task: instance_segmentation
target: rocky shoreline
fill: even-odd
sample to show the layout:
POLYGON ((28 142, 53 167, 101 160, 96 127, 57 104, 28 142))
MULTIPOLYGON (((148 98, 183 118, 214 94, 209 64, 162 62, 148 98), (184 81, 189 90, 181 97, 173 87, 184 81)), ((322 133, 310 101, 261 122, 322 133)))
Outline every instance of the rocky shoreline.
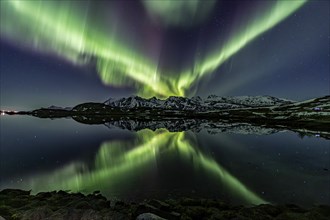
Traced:
POLYGON ((20 219, 24 220, 31 219, 35 220, 44 219, 84 219, 92 220, 100 219, 109 220, 114 219, 118 220, 135 219, 141 220, 182 219, 228 219, 236 220, 240 219, 245 220, 252 219, 256 220, 260 219, 265 220, 271 219, 284 220, 297 219, 302 220, 306 219, 310 220, 327 219, 330 215, 330 206, 326 205, 320 205, 309 208, 303 208, 293 204, 283 205, 274 205, 266 204, 248 207, 246 206, 234 206, 220 200, 210 199, 199 199, 183 198, 174 200, 170 199, 162 201, 158 200, 146 200, 139 203, 133 202, 111 201, 104 197, 97 191, 91 194, 85 195, 81 193, 71 193, 63 191, 43 192, 33 195, 28 191, 13 189, 5 189, 0 192, 0 219, 4 219, 8 220, 15 219, 20 219))

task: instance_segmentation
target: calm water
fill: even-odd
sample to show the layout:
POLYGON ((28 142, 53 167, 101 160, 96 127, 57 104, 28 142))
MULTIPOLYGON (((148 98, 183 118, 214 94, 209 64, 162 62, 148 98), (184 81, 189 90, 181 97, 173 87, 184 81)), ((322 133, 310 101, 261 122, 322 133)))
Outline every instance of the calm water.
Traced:
POLYGON ((217 134, 211 135, 202 131, 196 134, 191 132, 170 132, 160 129, 155 132, 147 129, 138 132, 134 132, 117 129, 110 129, 102 125, 84 125, 69 119, 59 119, 55 120, 41 119, 25 116, 1 116, 1 170, 0 189, 7 188, 30 189, 34 192, 65 189, 87 193, 99 190, 109 198, 138 200, 146 198, 173 198, 182 196, 224 199, 233 203, 254 204, 269 202, 274 203, 295 203, 306 206, 317 204, 330 204, 330 140, 313 137, 301 138, 294 132, 282 132, 270 135, 217 134))

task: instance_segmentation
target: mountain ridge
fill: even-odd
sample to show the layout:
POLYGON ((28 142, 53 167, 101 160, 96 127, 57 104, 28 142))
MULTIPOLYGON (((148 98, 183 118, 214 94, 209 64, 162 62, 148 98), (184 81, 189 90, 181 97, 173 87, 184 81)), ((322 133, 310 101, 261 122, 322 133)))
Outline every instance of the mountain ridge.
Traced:
POLYGON ((291 130, 300 133, 306 133, 320 136, 325 138, 330 139, 330 96, 326 96, 307 100, 300 102, 295 102, 268 96, 259 96, 253 97, 249 96, 231 97, 210 96, 205 99, 198 97, 189 98, 179 97, 170 97, 165 100, 160 100, 156 98, 145 99, 137 96, 132 96, 127 98, 115 99, 111 98, 103 103, 83 103, 76 106, 70 110, 54 106, 47 108, 42 108, 27 112, 1 112, 1 115, 6 114, 14 114, 29 115, 41 118, 71 118, 79 123, 88 124, 103 124, 109 127, 116 127, 129 130, 139 130, 147 128, 154 130, 161 128, 165 128, 171 131, 183 131, 187 130, 196 131, 203 129, 212 133, 216 133, 225 131, 245 133, 253 132, 256 133, 269 133, 280 130, 291 130))
POLYGON ((132 96, 125 98, 113 99, 115 98, 110 98, 102 103, 111 107, 132 108, 155 108, 160 109, 183 110, 196 110, 201 111, 225 109, 231 109, 253 107, 265 107, 269 106, 291 104, 295 102, 288 100, 274 97, 270 96, 240 96, 232 97, 230 96, 226 97, 211 95, 204 99, 198 96, 190 98, 182 97, 171 96, 164 100, 159 99, 154 97, 147 99, 137 96, 132 96))

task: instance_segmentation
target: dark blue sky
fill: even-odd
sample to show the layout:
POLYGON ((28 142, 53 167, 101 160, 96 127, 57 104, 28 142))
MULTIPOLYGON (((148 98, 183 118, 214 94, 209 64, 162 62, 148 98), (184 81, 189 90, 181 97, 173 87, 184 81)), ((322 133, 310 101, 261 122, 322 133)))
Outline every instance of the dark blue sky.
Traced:
POLYGON ((1 107, 10 107, 22 109, 27 109, 45 107, 52 105, 65 106, 73 106, 80 103, 89 101, 102 102, 108 99, 109 95, 117 97, 129 95, 134 91, 128 88, 115 88, 104 86, 92 67, 77 67, 66 61, 52 55, 46 55, 35 52, 26 51, 2 41, 0 45, 1 49, 0 53, 1 67, 1 107))
MULTIPOLYGON (((329 45, 330 38, 329 31, 329 1, 313 1, 306 4, 292 15, 282 22, 257 38, 215 70, 215 73, 199 81, 196 95, 206 96, 210 94, 223 95, 269 95, 296 100, 301 100, 330 94, 329 45)), ((12 108, 25 110, 53 105, 66 106, 73 106, 81 102, 92 101, 100 102, 105 100, 109 97, 120 97, 134 94, 135 89, 128 87, 113 87, 102 83, 93 65, 81 67, 75 66, 68 61, 55 55, 34 51, 2 37, 0 41, 0 57, 1 109, 12 108)), ((237 12, 252 11, 259 1, 254 1, 255 4, 247 5, 245 1, 239 1, 231 2, 225 1, 221 4, 217 4, 206 21, 194 27, 150 27, 147 36, 154 34, 161 38, 162 44, 159 62, 159 66, 166 69, 179 69, 183 66, 193 65, 194 52, 201 50, 201 53, 206 53, 218 39, 221 43, 221 36, 226 36, 234 28, 235 22, 239 16, 237 12)), ((144 13, 140 5, 127 1, 120 6, 124 8, 130 8, 131 14, 118 10, 118 17, 126 20, 120 24, 125 25, 126 29, 137 26, 136 31, 129 30, 137 37, 132 40, 137 42, 145 35, 141 20, 134 19, 144 13)))

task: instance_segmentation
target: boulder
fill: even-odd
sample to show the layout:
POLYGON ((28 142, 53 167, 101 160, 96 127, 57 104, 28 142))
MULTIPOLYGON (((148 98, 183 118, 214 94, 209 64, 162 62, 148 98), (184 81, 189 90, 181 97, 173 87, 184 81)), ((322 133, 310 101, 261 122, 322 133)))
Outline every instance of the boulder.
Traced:
POLYGON ((165 219, 152 213, 143 213, 139 215, 138 215, 136 219, 137 220, 165 220, 165 219))

